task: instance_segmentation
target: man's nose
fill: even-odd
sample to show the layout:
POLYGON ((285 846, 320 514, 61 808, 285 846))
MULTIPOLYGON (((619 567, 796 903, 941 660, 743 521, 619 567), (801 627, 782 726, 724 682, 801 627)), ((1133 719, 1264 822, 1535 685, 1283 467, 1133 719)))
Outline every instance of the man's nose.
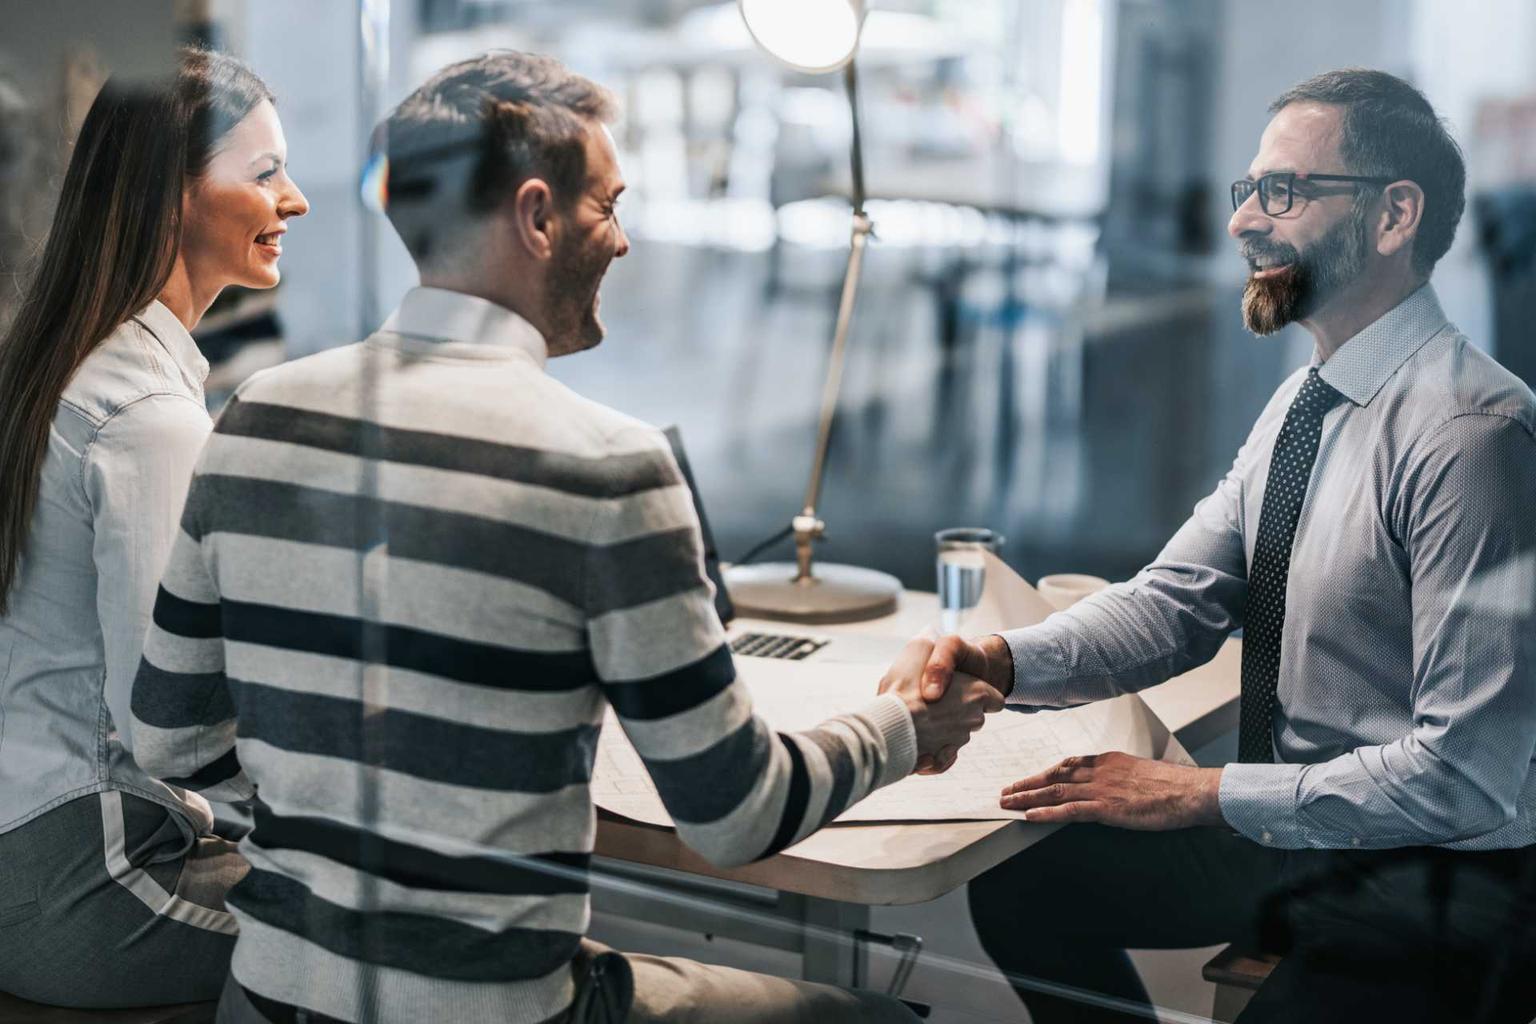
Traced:
POLYGON ((1235 239, 1239 239, 1249 234, 1268 234, 1272 228, 1270 218, 1263 212, 1256 189, 1232 214, 1227 227, 1229 235, 1235 239))
POLYGON ((618 243, 615 252, 615 258, 620 258, 624 256, 629 252, 630 244, 627 234, 621 224, 617 225, 618 235, 618 243))

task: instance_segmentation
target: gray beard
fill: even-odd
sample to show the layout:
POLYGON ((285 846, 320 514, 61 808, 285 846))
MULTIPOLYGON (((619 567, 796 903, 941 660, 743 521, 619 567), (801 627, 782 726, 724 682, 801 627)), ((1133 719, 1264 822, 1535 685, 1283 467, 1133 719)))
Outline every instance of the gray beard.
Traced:
POLYGON ((1250 276, 1243 291, 1242 308, 1245 327, 1254 335, 1265 336, 1273 334, 1289 324, 1309 317, 1360 275, 1365 263, 1365 212, 1358 208, 1300 255, 1292 246, 1282 244, 1249 246, 1244 248, 1244 257, 1273 256, 1292 263, 1289 271, 1276 277, 1260 279, 1250 276))

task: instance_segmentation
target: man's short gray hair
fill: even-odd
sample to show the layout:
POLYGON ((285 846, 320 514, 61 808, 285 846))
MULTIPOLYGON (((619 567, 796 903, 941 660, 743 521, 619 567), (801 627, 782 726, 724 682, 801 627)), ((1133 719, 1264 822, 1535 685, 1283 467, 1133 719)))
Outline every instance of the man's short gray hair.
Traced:
MULTIPOLYGON (((1426 276, 1450 247, 1465 206, 1465 165, 1460 148, 1423 94, 1403 80, 1380 70, 1348 68, 1321 73, 1296 85, 1276 99, 1269 108, 1272 114, 1296 102, 1314 102, 1343 108, 1341 151, 1346 173, 1415 181, 1425 193, 1425 206, 1413 250, 1414 267, 1426 276)), ((1363 211, 1374 199, 1375 192, 1362 188, 1356 198, 1357 211, 1363 211)))

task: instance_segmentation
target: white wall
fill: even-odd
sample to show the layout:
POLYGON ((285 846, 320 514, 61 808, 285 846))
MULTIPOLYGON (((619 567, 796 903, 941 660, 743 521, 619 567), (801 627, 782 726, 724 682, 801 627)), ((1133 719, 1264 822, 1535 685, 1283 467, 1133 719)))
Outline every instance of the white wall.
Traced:
MULTIPOLYGON (((1408 31, 1413 0, 1293 0, 1279 8, 1262 0, 1225 0, 1223 24, 1218 46, 1217 95, 1214 107, 1213 157, 1218 183, 1242 177, 1256 151, 1262 131, 1269 119, 1267 106, 1276 96, 1301 80, 1322 71, 1347 66, 1368 66, 1403 75, 1412 73, 1408 31)), ((1223 232, 1231 210, 1224 187, 1213 199, 1212 214, 1223 232)))
MULTIPOLYGON (((1528 94, 1536 89, 1536 4, 1528 0, 1479 0, 1471 9, 1464 0, 1413 0, 1410 44, 1415 78, 1466 146, 1472 135, 1475 110, 1482 99, 1528 94)), ((1475 181, 1477 166, 1470 167, 1475 181)))
MULTIPOLYGON (((1480 181, 1478 154, 1473 143, 1474 114, 1482 98, 1526 94, 1536 89, 1536 3, 1526 0, 1398 0, 1293 0, 1275 25, 1274 7, 1259 0, 1225 0, 1213 151, 1219 182, 1242 176, 1268 118, 1266 106, 1283 89, 1318 71, 1351 65, 1374 67, 1404 76, 1417 85, 1446 119, 1469 159, 1469 193, 1480 181)), ((1478 344, 1491 344, 1490 312, 1486 280, 1469 218, 1463 221, 1454 247, 1437 268, 1434 282, 1451 319, 1478 344)), ((1211 265, 1212 280, 1226 281, 1236 272, 1230 255, 1222 254, 1211 265)), ((1213 197, 1212 216, 1223 230, 1231 209, 1224 193, 1213 197)), ((1309 346, 1298 337, 1291 339, 1293 354, 1302 359, 1309 346)))
POLYGON ((1437 268, 1436 285, 1449 316, 1475 343, 1493 349, 1489 277, 1476 245, 1470 202, 1479 185, 1498 175, 1498 170, 1483 163, 1491 155, 1476 143, 1475 120, 1479 104, 1486 99, 1514 97, 1536 93, 1536 4, 1529 0, 1478 0, 1474 16, 1466 3, 1455 0, 1414 0, 1411 48, 1416 81, 1449 124, 1468 157, 1469 210, 1460 227, 1453 247, 1437 268))
MULTIPOLYGON (((390 310, 414 277, 407 254, 380 215, 365 212, 360 201, 360 176, 367 154, 370 119, 362 118, 359 93, 359 4, 350 0, 261 0, 227 5, 220 13, 232 21, 231 40, 275 92, 289 148, 291 174, 310 200, 311 213, 293 222, 285 247, 279 307, 290 358, 357 340, 390 310), (363 217, 376 217, 375 248, 377 311, 363 310, 363 217)), ((412 31, 414 4, 397 0, 391 7, 391 74, 396 80, 406 72, 405 43, 412 31)), ((405 91, 393 80, 384 99, 391 104, 405 91)))

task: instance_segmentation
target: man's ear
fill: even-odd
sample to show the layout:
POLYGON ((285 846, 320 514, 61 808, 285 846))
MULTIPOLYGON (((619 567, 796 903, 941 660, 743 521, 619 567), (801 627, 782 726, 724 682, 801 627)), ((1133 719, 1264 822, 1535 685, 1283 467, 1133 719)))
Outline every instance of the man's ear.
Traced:
POLYGON ((554 230, 555 212, 551 190, 546 182, 538 178, 529 178, 520 185, 510 201, 514 243, 528 255, 539 260, 547 258, 554 252, 555 244, 554 230))
POLYGON ((1383 204, 1378 223, 1379 229, 1376 245, 1378 253, 1384 256, 1390 256, 1410 250, 1421 224, 1424 210, 1425 198, 1423 190, 1418 184, 1410 180, 1400 180, 1387 185, 1383 191, 1383 204))

